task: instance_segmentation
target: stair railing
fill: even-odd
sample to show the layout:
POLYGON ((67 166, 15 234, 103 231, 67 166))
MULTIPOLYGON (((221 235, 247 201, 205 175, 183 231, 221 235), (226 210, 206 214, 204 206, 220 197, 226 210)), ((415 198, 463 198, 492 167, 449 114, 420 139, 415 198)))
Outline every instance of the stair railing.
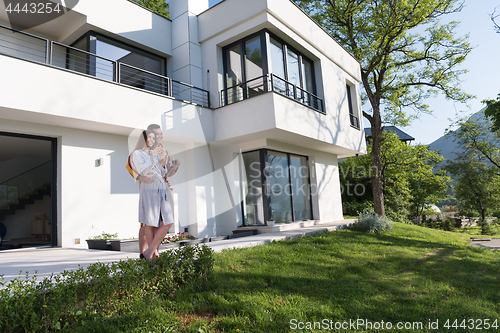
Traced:
POLYGON ((1 183, 0 184, 0 209, 9 209, 10 205, 19 203, 20 199, 27 196, 32 192, 46 185, 50 185, 51 181, 51 161, 47 161, 22 173, 15 176, 1 183))

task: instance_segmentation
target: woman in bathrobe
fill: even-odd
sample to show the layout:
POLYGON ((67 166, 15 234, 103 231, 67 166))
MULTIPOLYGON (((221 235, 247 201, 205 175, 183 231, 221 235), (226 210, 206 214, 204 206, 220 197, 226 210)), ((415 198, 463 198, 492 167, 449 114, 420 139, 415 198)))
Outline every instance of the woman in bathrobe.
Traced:
POLYGON ((162 177, 167 173, 166 162, 166 151, 162 148, 154 148, 155 138, 155 133, 149 130, 142 132, 135 149, 131 157, 131 162, 133 169, 141 175, 151 177, 154 181, 150 184, 140 183, 139 212, 139 222, 145 226, 145 232, 148 248, 143 254, 146 259, 154 261, 159 254, 157 249, 173 223, 173 214, 170 202, 168 196, 167 184, 162 177))

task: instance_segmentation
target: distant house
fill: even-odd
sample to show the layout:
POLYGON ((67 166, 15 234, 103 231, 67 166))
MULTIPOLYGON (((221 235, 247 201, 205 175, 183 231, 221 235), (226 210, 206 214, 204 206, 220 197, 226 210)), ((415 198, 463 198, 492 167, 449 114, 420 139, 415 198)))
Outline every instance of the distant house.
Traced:
MULTIPOLYGON (((416 139, 395 126, 385 126, 382 131, 390 131, 396 133, 400 140, 408 144, 412 141, 416 139)), ((369 145, 372 138, 372 135, 371 128, 365 128, 366 144, 369 145)))

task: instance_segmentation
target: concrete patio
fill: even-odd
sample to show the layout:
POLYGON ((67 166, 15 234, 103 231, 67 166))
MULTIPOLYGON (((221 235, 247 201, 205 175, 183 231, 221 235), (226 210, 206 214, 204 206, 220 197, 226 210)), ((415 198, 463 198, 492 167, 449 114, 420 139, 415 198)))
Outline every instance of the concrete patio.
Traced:
MULTIPOLYGON (((52 274, 58 274, 66 270, 74 270, 97 262, 106 263, 133 258, 138 258, 138 253, 128 252, 65 248, 37 248, 31 249, 9 250, 0 252, 0 273, 5 281, 10 281, 20 276, 24 278, 27 271, 31 278, 35 273, 39 282, 52 274)), ((327 223, 320 223, 316 221, 290 223, 266 229, 266 233, 214 242, 205 244, 212 247, 216 253, 226 249, 249 247, 290 238, 306 236, 321 232, 342 229, 356 220, 341 220, 327 223)))

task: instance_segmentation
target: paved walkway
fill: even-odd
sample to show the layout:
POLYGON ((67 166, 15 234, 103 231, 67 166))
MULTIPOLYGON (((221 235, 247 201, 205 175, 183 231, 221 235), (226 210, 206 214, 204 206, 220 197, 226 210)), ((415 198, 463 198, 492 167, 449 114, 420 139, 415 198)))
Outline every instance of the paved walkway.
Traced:
POLYGON ((475 240, 470 242, 469 245, 479 247, 491 249, 500 250, 500 239, 492 239, 488 241, 486 240, 475 240))
MULTIPOLYGON (((106 263, 133 258, 138 258, 139 253, 67 248, 44 248, 42 249, 29 249, 6 251, 0 252, 0 275, 3 275, 4 281, 10 281, 18 277, 21 271, 23 278, 28 271, 31 278, 36 272, 38 282, 52 274, 56 275, 66 270, 75 270, 80 266, 85 267, 97 262, 106 263)), ((333 222, 314 225, 306 225, 299 223, 293 224, 299 229, 294 229, 261 234, 225 240, 206 244, 212 247, 216 253, 226 249, 249 247, 263 244, 284 239, 311 235, 315 233, 340 229, 355 221, 353 220, 342 220, 333 222)))

